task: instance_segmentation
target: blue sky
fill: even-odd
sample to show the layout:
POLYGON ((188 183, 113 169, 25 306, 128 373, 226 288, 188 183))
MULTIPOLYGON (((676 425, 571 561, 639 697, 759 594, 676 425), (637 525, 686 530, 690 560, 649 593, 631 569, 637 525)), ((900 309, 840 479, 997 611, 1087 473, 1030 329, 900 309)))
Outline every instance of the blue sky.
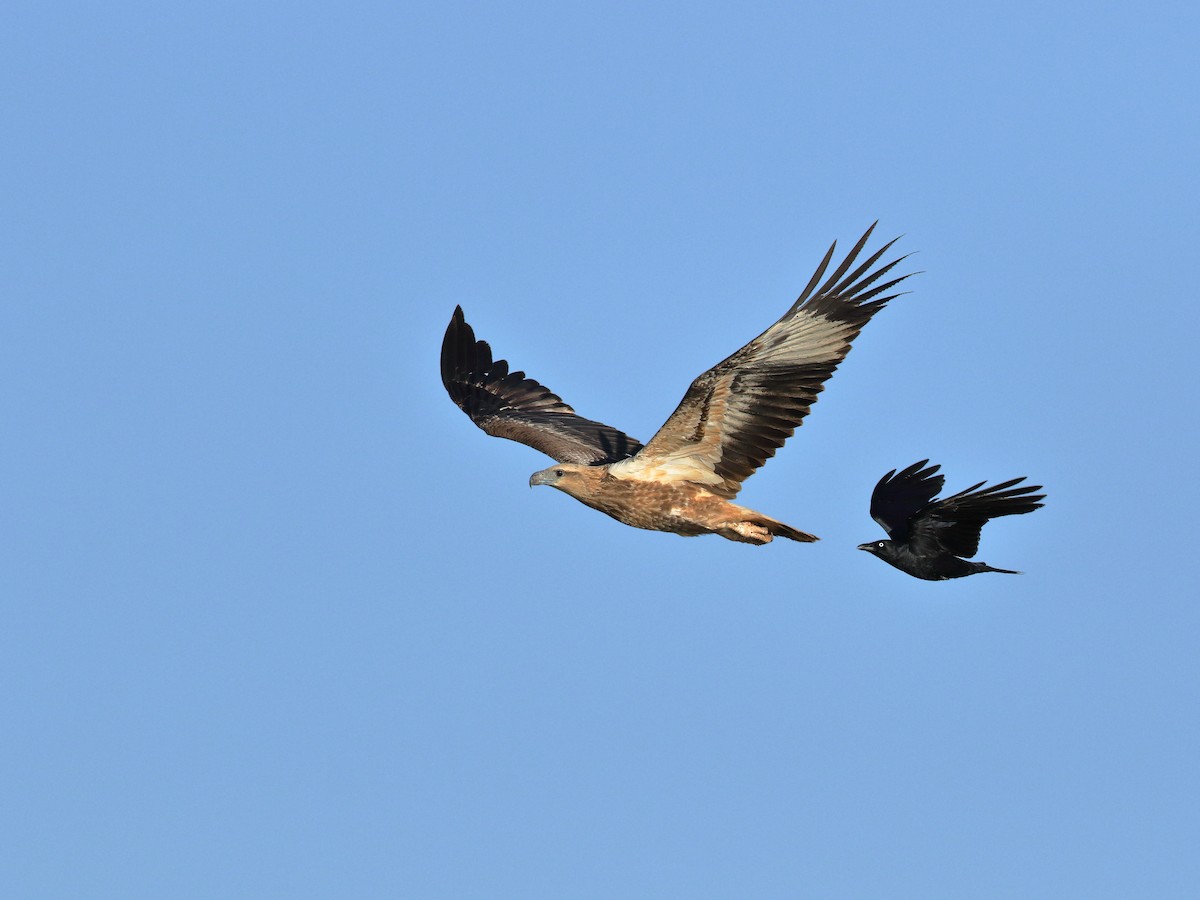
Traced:
POLYGON ((1196 433, 1197 13, 1188 4, 827 7, 697 5, 17 4, 0 39, 3 182, 0 541, 1 894, 14 897, 1017 898, 1196 897, 1200 739, 1194 534, 1196 433), (758 547, 630 530, 556 492, 525 486, 545 456, 482 434, 446 399, 437 374, 439 340, 456 303, 494 349, 587 414, 648 440, 695 376, 759 332, 789 306, 832 239, 847 247, 874 219, 924 273, 866 329, 795 438, 747 484, 741 500, 823 539, 758 547), (1048 489, 1045 509, 987 526, 979 559, 1028 573, 933 584, 911 579, 854 549, 880 534, 866 511, 880 474, 928 456, 944 466, 948 489, 1025 474, 1048 489))

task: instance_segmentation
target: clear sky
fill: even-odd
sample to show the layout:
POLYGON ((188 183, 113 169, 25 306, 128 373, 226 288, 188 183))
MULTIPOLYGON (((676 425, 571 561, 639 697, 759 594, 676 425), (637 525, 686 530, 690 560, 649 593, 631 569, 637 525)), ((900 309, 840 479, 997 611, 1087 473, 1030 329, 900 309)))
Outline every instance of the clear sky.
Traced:
POLYGON ((1195 4, 702 4, 208 3, 11 4, 0 40, 2 202, 0 452, 0 896, 18 898, 1189 898, 1200 896, 1200 616, 1196 578, 1198 72, 1195 4), (438 345, 456 303, 494 349, 587 414, 648 440, 695 376, 768 326, 794 299, 832 239, 847 248, 874 219, 924 273, 867 328, 794 439, 746 484, 742 501, 823 539, 758 547, 632 530, 526 479, 548 458, 478 431, 447 399, 438 378, 438 345), (1045 509, 987 526, 979 559, 1027 574, 921 583, 854 549, 881 534, 866 508, 881 473, 926 457, 943 464, 949 490, 1025 474, 1048 490, 1045 509))

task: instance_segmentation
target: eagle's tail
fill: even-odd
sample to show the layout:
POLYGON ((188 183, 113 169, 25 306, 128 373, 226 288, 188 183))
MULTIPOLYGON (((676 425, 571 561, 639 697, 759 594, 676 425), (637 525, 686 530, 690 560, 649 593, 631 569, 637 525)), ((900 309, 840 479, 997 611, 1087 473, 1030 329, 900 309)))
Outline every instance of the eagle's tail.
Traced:
POLYGON ((767 526, 772 535, 783 537, 800 542, 814 542, 820 540, 817 536, 798 530, 778 521, 768 520, 763 523, 767 526))
POLYGON ((820 540, 816 536, 799 530, 762 514, 757 514, 756 518, 752 520, 754 524, 763 528, 773 537, 782 537, 799 542, 814 542, 820 540))
POLYGON ((744 507, 738 507, 731 505, 733 513, 712 530, 730 540, 758 545, 770 543, 777 536, 800 542, 812 542, 820 540, 815 536, 791 527, 770 517, 744 507))

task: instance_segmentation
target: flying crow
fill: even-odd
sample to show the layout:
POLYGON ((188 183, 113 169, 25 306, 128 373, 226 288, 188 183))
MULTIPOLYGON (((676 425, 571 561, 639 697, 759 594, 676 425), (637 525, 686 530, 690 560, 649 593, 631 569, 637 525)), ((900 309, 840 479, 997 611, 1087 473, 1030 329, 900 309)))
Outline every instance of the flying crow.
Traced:
POLYGON ((871 497, 870 514, 891 538, 862 544, 857 547, 917 578, 928 580, 946 580, 983 572, 1020 573, 961 558, 974 556, 977 551, 982 527, 990 519, 1008 515, 1029 513, 1041 506, 1045 495, 1032 493, 1042 489, 1040 485, 1017 486, 1025 476, 986 488, 983 481, 944 499, 934 499, 943 486, 945 477, 936 473, 940 467, 922 460, 899 472, 891 470, 877 484, 871 497))

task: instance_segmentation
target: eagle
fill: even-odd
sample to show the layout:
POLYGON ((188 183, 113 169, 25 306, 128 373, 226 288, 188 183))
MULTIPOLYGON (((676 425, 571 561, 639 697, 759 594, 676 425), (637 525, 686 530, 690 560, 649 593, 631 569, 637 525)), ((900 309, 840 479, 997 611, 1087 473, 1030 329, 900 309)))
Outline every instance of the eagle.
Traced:
POLYGON ((554 392, 493 355, 488 342, 477 339, 458 305, 446 330, 441 351, 441 376, 450 398, 486 433, 526 444, 557 460, 555 465, 532 474, 528 484, 551 486, 629 526, 687 536, 714 534, 736 542, 763 546, 777 537, 808 543, 819 538, 733 502, 745 480, 776 453, 797 428, 866 323, 901 291, 889 292, 912 273, 895 277, 888 275, 906 256, 878 264, 898 237, 858 262, 874 229, 873 223, 840 264, 825 278, 836 248, 834 241, 802 293, 778 321, 733 354, 694 379, 677 408, 645 445, 614 427, 580 416, 554 392))
POLYGON ((983 481, 945 498, 934 499, 944 486, 944 476, 938 473, 940 465, 929 466, 926 458, 899 471, 892 469, 880 479, 872 493, 869 515, 889 534, 889 539, 872 541, 859 545, 858 549, 868 552, 909 575, 926 580, 945 580, 986 572, 1022 574, 968 559, 977 554, 982 528, 991 518, 1029 513, 1041 507, 1046 495, 1034 493, 1042 490, 1041 485, 1022 484, 1024 476, 987 487, 983 481))

